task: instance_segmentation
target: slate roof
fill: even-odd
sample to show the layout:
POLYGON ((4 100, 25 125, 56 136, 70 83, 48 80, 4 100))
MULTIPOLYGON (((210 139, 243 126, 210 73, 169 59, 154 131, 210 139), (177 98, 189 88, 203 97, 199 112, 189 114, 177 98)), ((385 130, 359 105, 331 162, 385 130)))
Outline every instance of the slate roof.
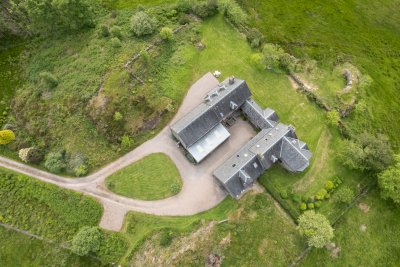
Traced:
POLYGON ((244 182, 242 176, 243 171, 248 174, 248 180, 254 181, 266 170, 270 168, 273 163, 278 162, 286 169, 293 172, 303 171, 308 166, 310 157, 312 156, 305 143, 298 140, 292 126, 279 123, 272 128, 264 129, 257 134, 251 141, 244 146, 234 155, 226 161, 214 171, 213 175, 225 188, 233 197, 239 197, 244 190, 248 187, 249 182, 244 182))
POLYGON ((182 146, 186 149, 195 143, 205 135, 219 123, 228 117, 242 105, 251 95, 249 88, 244 80, 237 79, 231 84, 227 78, 226 80, 209 92, 205 97, 203 103, 202 103, 173 125, 171 126, 171 130, 174 136, 181 142, 182 146))
POLYGON ((261 129, 265 129, 273 127, 276 125, 279 119, 275 111, 269 108, 263 110, 254 100, 250 98, 250 99, 246 100, 241 109, 244 114, 248 119, 256 128, 261 129))

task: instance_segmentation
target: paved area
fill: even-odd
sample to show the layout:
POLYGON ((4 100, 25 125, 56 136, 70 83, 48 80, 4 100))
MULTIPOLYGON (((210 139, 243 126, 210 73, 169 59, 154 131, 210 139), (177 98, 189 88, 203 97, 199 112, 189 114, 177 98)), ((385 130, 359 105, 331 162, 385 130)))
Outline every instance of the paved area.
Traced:
MULTIPOLYGON (((231 137, 199 165, 193 165, 188 161, 172 139, 168 125, 154 138, 144 143, 132 151, 104 167, 100 170, 86 177, 71 179, 52 174, 0 156, 0 166, 31 176, 45 182, 51 183, 65 188, 75 190, 94 197, 104 205, 104 213, 99 226, 107 229, 117 231, 121 230, 125 214, 129 211, 137 211, 152 214, 177 216, 192 215, 210 209, 222 201, 226 195, 212 177, 212 173, 215 169, 256 134, 249 123, 239 120, 229 129, 231 137), (161 152, 169 156, 177 166, 183 181, 183 186, 181 192, 174 196, 162 200, 152 201, 146 201, 128 198, 114 194, 105 188, 104 181, 111 174, 152 153, 161 152)), ((201 102, 208 91, 219 83, 209 72, 193 85, 188 92, 180 108, 170 124, 174 123, 201 102)))

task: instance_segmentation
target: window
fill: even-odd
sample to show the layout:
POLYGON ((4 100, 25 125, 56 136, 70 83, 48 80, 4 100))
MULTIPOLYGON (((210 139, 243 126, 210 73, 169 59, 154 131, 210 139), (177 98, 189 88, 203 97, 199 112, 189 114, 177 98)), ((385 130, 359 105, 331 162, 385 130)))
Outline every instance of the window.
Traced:
POLYGON ((258 168, 258 164, 255 162, 254 161, 253 166, 255 169, 258 168))

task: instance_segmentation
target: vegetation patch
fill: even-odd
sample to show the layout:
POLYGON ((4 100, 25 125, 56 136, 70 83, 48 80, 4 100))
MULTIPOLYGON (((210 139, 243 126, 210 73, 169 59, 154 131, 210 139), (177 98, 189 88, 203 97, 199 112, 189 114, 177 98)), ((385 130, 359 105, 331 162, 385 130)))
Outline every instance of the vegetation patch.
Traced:
POLYGON ((152 154, 113 174, 107 178, 105 182, 108 189, 118 194, 137 199, 151 200, 167 198, 168 197, 176 194, 180 191, 182 184, 181 178, 178 170, 172 160, 167 155, 160 153, 152 154))

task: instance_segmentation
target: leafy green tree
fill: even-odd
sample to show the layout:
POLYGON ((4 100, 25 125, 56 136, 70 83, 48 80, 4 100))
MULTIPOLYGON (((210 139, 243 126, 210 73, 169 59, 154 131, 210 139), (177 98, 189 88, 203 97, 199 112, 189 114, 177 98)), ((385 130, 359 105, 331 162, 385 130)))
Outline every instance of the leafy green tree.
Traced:
POLYGON ((308 245, 318 248, 321 248, 327 244, 334 236, 333 229, 330 224, 328 220, 324 215, 317 213, 313 211, 305 211, 299 218, 299 223, 298 228, 301 234, 307 238, 308 245))
POLYGON ((333 109, 334 110, 328 111, 326 115, 329 125, 336 126, 338 125, 340 120, 340 116, 338 111, 333 109))
POLYGON ((60 152, 50 152, 46 157, 46 159, 44 165, 48 170, 54 173, 59 173, 65 170, 66 166, 64 155, 64 153, 60 152))
POLYGON ((0 130, 0 145, 3 145, 8 144, 16 139, 15 136, 14 132, 11 130, 0 130))
POLYGON ((72 241, 72 248, 71 246, 72 251, 81 256, 83 256, 87 255, 91 252, 97 252, 100 248, 101 242, 103 238, 103 236, 101 232, 98 227, 94 227, 84 226, 86 227, 82 227, 79 231, 74 237, 72 241))
POLYGON ((354 136, 352 140, 345 140, 342 149, 340 153, 340 157, 345 165, 352 169, 354 169, 376 173, 382 171, 388 167, 393 161, 393 152, 387 137, 381 134, 373 135, 365 132, 354 136))
POLYGON ((171 28, 167 27, 163 27, 160 31, 160 35, 162 39, 168 41, 173 39, 173 32, 171 28))
POLYGON ((218 1, 218 8, 223 15, 230 21, 234 24, 237 25, 245 24, 247 20, 247 15, 239 5, 233 0, 222 0, 218 1))
POLYGON ((390 199, 395 203, 399 205, 400 205, 400 154, 399 154, 395 156, 395 164, 379 174, 378 179, 378 184, 381 190, 381 195, 383 199, 390 199))
POLYGON ((353 200, 355 196, 353 191, 350 187, 344 186, 343 186, 336 191, 333 197, 333 200, 336 202, 348 204, 350 204, 352 200, 353 200))
POLYGON ((278 45, 268 43, 264 45, 262 52, 262 57, 261 61, 265 68, 268 69, 275 70, 279 68, 280 66, 280 62, 281 58, 285 53, 283 49, 278 45))
POLYGON ((140 11, 133 15, 131 19, 131 29, 134 34, 139 37, 152 34, 155 30, 157 27, 157 23, 156 19, 150 16, 144 12, 140 11))

